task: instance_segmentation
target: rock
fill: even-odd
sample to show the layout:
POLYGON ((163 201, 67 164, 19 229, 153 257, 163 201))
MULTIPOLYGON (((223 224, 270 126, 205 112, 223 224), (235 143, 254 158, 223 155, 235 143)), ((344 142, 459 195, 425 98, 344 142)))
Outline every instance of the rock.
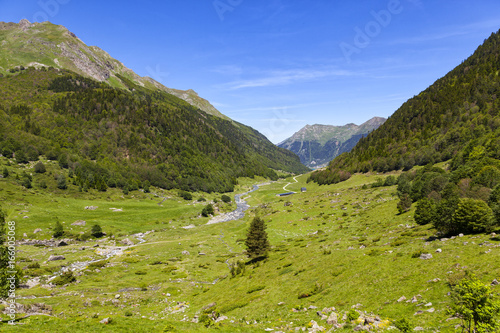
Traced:
POLYGON ((465 234, 461 233, 457 236, 460 237, 464 237, 464 235, 465 234))
POLYGON ((61 255, 51 255, 48 259, 47 261, 50 261, 48 262, 52 261, 65 260, 65 257, 61 255))
POLYGON ((436 310, 433 308, 429 308, 431 309, 427 310, 427 312, 432 313, 436 310))
POLYGON ((285 305, 285 302, 280 302, 279 301, 278 306, 282 306, 285 305))
POLYGON ((406 300, 406 298, 407 297, 403 296, 401 297, 396 301, 398 302, 402 302, 406 300))
POLYGON ((77 220, 79 221, 76 221, 70 225, 79 226, 84 226, 86 225, 86 221, 81 220, 77 220))
POLYGON ((332 312, 327 319, 327 324, 329 325, 333 325, 338 324, 338 317, 337 313, 333 312, 332 312))
POLYGON ((109 319, 108 317, 103 319, 99 322, 102 324, 109 324, 110 320, 110 317, 109 319))
POLYGON ((417 303, 418 301, 417 297, 415 296, 414 295, 410 301, 412 303, 417 303))
POLYGON ((309 332, 314 333, 320 332, 324 332, 325 330, 325 328, 321 326, 320 326, 313 320, 311 320, 312 327, 309 330, 309 332))
POLYGON ((92 247, 96 248, 94 247, 99 247, 99 244, 96 244, 92 247))
POLYGON ((424 329, 425 328, 421 327, 418 326, 414 328, 414 331, 423 331, 424 329))
POLYGON ((61 240, 58 244, 57 242, 57 247, 67 246, 69 244, 63 240, 61 240))
POLYGON ((23 233, 23 237, 26 238, 28 237, 26 233, 23 233))
POLYGON ((443 250, 439 248, 434 252, 439 253, 443 252, 441 251, 443 250))
POLYGON ((187 251, 182 251, 182 255, 189 255, 191 254, 187 251))
POLYGON ((500 284, 500 282, 496 279, 494 279, 491 284, 491 286, 495 286, 500 284))
POLYGON ((431 254, 427 254, 423 253, 420 255, 420 259, 427 260, 432 258, 432 255, 431 254))
POLYGON ((35 234, 42 231, 42 229, 38 228, 34 230, 33 233, 35 233, 35 234))
POLYGON ((431 304, 430 302, 426 304, 423 306, 428 307, 432 306, 432 302, 431 304))
POLYGON ((223 315, 221 316, 214 321, 217 323, 228 319, 228 317, 223 315))
POLYGON ((135 244, 128 238, 127 238, 123 240, 122 239, 121 243, 127 246, 131 246, 135 244))
POLYGON ((374 324, 376 320, 374 319, 376 318, 370 317, 365 317, 364 325, 366 326, 367 325, 374 324))
POLYGON ((86 205, 85 210, 95 210, 99 207, 95 206, 87 206, 86 205))
POLYGON ((211 303, 203 307, 202 310, 208 310, 216 306, 217 304, 218 303, 215 302, 211 303))
POLYGON ((311 307, 310 305, 308 309, 310 310, 317 309, 317 307, 313 305, 311 305, 311 307))
POLYGON ((118 299, 122 296, 120 294, 116 294, 115 297, 115 299, 118 299))

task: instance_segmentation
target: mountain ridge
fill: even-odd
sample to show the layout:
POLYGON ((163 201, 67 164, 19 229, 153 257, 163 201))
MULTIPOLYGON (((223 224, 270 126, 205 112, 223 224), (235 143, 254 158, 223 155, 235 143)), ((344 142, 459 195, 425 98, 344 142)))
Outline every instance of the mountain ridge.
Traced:
POLYGON ((109 53, 97 46, 88 46, 66 27, 48 22, 38 23, 32 23, 23 18, 19 23, 7 22, 0 22, 0 39, 3 53, 0 49, 0 73, 7 73, 11 68, 21 66, 28 67, 33 66, 37 67, 44 66, 70 70, 81 75, 101 82, 105 82, 113 87, 125 88, 125 84, 117 75, 122 75, 143 87, 161 90, 176 96, 207 113, 226 119, 230 119, 217 110, 210 102, 204 99, 191 89, 185 90, 180 90, 167 87, 150 77, 141 77, 132 70, 128 68, 120 61, 112 57, 109 53))
POLYGON ((340 126, 317 124, 311 125, 307 125, 295 133, 289 138, 278 144, 279 147, 287 149, 297 154, 300 158, 302 163, 307 166, 313 168, 321 167, 325 165, 338 155, 353 148, 359 139, 380 126, 385 120, 385 118, 379 117, 374 117, 360 125, 352 123, 340 126))

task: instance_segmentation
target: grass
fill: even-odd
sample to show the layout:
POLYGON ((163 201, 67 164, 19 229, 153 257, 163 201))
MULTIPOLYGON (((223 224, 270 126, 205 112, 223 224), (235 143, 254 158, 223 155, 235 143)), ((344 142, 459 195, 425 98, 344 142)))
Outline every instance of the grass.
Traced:
MULTIPOLYGON (((168 324, 179 332, 203 332, 212 330, 191 321, 208 305, 216 303, 215 310, 230 318, 217 325, 221 332, 261 332, 264 328, 291 329, 310 326, 311 319, 326 327, 314 310, 300 311, 295 309, 334 307, 345 314, 356 304, 360 309, 392 321, 406 317, 413 325, 443 332, 453 331, 457 321, 446 321, 449 284, 469 269, 487 284, 500 275, 500 269, 496 263, 499 240, 488 235, 470 235, 442 241, 425 241, 436 232, 430 226, 416 226, 412 217, 414 210, 398 216, 396 187, 362 188, 364 184, 373 183, 380 175, 355 175, 346 182, 329 186, 306 183, 307 175, 296 177, 297 183, 290 177, 264 186, 246 197, 251 207, 244 219, 220 224, 206 225, 208 218, 197 218, 206 202, 198 203, 194 200, 203 195, 209 201, 220 198, 220 194, 195 194, 192 201, 185 201, 172 192, 153 190, 171 198, 158 205, 164 199, 136 191, 127 196, 118 191, 80 193, 71 185, 67 191, 45 190, 24 190, 12 178, 0 179, 0 195, 9 220, 15 220, 19 238, 25 231, 30 238, 48 239, 56 217, 72 233, 84 232, 95 222, 116 237, 77 243, 65 247, 53 248, 22 245, 18 247, 18 264, 25 269, 26 277, 41 275, 42 286, 17 291, 18 296, 29 297, 18 302, 26 306, 42 302, 52 307, 52 316, 31 316, 16 327, 4 326, 6 331, 33 331, 48 332, 60 329, 77 332, 96 331, 122 332, 133 327, 138 332, 162 331, 168 324), (246 266, 243 273, 232 277, 228 266, 240 260, 246 261, 244 242, 250 219, 256 214, 264 218, 272 249, 267 260, 246 266), (123 253, 87 267, 75 275, 77 282, 54 288, 43 286, 49 276, 74 263, 105 258, 98 252, 126 238, 138 242, 131 234, 156 230, 145 237, 148 242, 124 249, 123 253), (290 197, 276 197, 289 182, 287 190, 298 192, 290 197), (420 294, 418 303, 397 302, 403 296, 409 299, 420 294), (50 255, 64 255, 64 261, 45 262, 50 255), (422 305, 430 302, 435 311, 415 315, 417 311, 429 309, 422 305), (432 253, 433 259, 421 260, 414 253, 432 253), (88 221, 85 227, 69 226, 76 220, 88 221), (107 326, 98 322, 107 316, 113 321, 107 326), (84 206, 99 206, 95 211, 84 210, 84 206), (42 228, 42 233, 32 234, 33 228, 42 228), (121 208, 123 212, 115 212, 109 208, 121 208), (301 194, 300 187, 307 187, 307 192, 301 194), (189 229, 181 228, 191 224, 196 227, 189 229), (492 246, 481 245, 487 240, 492 246)), ((266 183, 266 179, 240 179, 237 192, 246 192, 253 184, 266 183)), ((47 163, 49 172, 60 172, 57 166, 47 163)), ((10 166, 11 174, 23 172, 18 166, 10 166)))

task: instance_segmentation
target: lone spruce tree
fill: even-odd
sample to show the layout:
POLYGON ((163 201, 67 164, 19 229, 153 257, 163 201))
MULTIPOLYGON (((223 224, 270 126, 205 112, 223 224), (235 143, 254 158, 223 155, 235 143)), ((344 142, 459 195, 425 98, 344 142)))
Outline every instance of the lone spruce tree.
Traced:
POLYGON ((266 226, 264 220, 259 217, 254 217, 250 225, 245 242, 247 249, 247 255, 252 259, 267 257, 267 254, 270 248, 270 245, 267 237, 266 226))

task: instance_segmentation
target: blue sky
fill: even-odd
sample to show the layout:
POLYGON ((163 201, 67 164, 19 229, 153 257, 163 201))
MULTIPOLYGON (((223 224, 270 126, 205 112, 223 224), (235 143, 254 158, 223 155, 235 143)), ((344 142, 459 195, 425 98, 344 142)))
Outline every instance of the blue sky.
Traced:
POLYGON ((426 88, 469 56, 491 33, 500 29, 500 0, 438 0, 383 0, 365 1, 315 0, 198 0, 129 1, 61 0, 0 0, 0 20, 17 22, 24 17, 33 22, 47 20, 65 26, 87 44, 99 46, 140 75, 153 77, 168 87, 195 90, 225 114, 235 120, 254 127, 275 143, 282 141, 307 124, 324 124, 341 125, 352 122, 359 124, 375 116, 388 117, 404 102, 426 88))

